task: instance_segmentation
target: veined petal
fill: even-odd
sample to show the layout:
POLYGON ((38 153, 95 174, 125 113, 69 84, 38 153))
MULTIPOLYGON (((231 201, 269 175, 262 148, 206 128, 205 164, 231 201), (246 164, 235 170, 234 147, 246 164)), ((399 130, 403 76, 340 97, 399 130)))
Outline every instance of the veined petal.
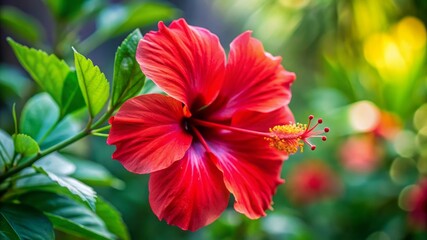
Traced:
POLYGON ((235 127, 252 130, 264 132, 268 132, 270 127, 271 128, 277 125, 282 125, 289 124, 290 122, 294 123, 295 121, 293 114, 288 106, 286 105, 268 113, 263 113, 254 111, 244 110, 236 112, 233 116, 231 125, 235 127))
POLYGON ((266 215, 265 210, 271 209, 272 198, 276 191, 277 186, 283 182, 279 177, 283 160, 269 156, 264 156, 270 153, 263 151, 264 149, 254 145, 255 141, 249 142, 245 139, 243 144, 237 139, 229 139, 227 150, 223 152, 220 148, 214 150, 214 155, 218 157, 218 166, 224 174, 224 181, 227 188, 234 196, 235 200, 234 209, 252 219, 256 219, 266 215))
POLYGON ((149 184, 149 197, 151 208, 160 220, 165 219, 168 224, 175 225, 184 230, 189 230, 194 231, 209 224, 218 218, 228 205, 229 193, 224 184, 222 174, 216 167, 212 161, 210 154, 205 152, 202 146, 198 143, 194 143, 183 159, 174 163, 171 167, 151 174, 149 184))
POLYGON ((281 66, 281 57, 275 57, 265 52, 262 43, 251 36, 251 32, 248 31, 240 35, 231 43, 225 78, 219 95, 215 104, 216 108, 213 115, 217 117, 226 118, 232 115, 236 110, 243 109, 262 112, 268 112, 288 104, 291 98, 291 94, 290 87, 295 78, 295 74, 287 71, 281 66))
MULTIPOLYGON (((234 208, 239 212, 244 214, 251 219, 255 219, 266 215, 265 210, 271 209, 272 198, 276 191, 278 185, 284 181, 280 178, 281 169, 285 155, 269 147, 267 142, 261 137, 239 133, 231 132, 226 133, 222 132, 208 139, 208 143, 217 159, 216 163, 218 167, 223 173, 224 177, 224 181, 228 190, 234 195, 235 201, 234 208)), ((267 128, 282 121, 276 118, 274 114, 285 114, 284 107, 271 113, 242 112, 235 121, 233 118, 232 125, 240 128, 243 124, 248 125, 252 124, 254 130, 267 128), (246 121, 240 121, 245 117, 246 121), (250 118, 252 117, 259 116, 255 118, 250 118)))
POLYGON ((151 79, 163 90, 169 95, 189 106, 190 110, 195 110, 210 103, 215 99, 222 84, 225 70, 225 56, 224 51, 220 44, 218 37, 210 32, 206 29, 197 27, 189 26, 183 18, 172 22, 168 29, 163 22, 159 22, 158 26, 159 30, 148 32, 140 42, 137 49, 136 58, 146 76, 151 79))
POLYGON ((111 129, 106 143, 116 145, 116 150, 113 154, 113 158, 119 160, 125 168, 134 173, 148 173, 160 170, 168 167, 175 161, 182 159, 191 144, 192 136, 186 132, 182 125, 184 111, 183 110, 182 103, 172 98, 158 94, 148 94, 133 98, 125 102, 115 116, 110 119, 111 129))

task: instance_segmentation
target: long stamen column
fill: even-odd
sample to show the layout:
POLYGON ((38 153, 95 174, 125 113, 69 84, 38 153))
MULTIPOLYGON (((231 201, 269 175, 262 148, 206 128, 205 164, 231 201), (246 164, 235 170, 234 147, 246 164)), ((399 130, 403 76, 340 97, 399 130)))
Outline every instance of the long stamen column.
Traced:
POLYGON ((304 144, 309 145, 311 150, 315 150, 316 146, 309 141, 310 138, 321 138, 324 142, 327 139, 325 133, 329 132, 329 128, 325 127, 323 130, 315 130, 323 121, 320 117, 314 126, 311 126, 311 122, 315 118, 310 114, 308 124, 292 123, 275 126, 269 129, 269 132, 263 132, 240 128, 206 121, 197 119, 191 119, 191 124, 212 128, 220 129, 263 137, 265 139, 269 142, 270 147, 275 148, 288 154, 295 154, 299 148, 302 153, 304 144))

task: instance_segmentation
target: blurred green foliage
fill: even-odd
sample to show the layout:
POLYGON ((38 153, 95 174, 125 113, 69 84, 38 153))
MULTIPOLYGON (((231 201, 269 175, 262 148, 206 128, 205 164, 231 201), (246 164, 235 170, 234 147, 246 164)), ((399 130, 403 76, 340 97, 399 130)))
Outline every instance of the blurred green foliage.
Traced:
MULTIPOLYGON (((255 37, 261 39, 266 49, 276 55, 283 56, 283 63, 286 68, 297 73, 297 79, 293 86, 293 99, 290 105, 299 120, 311 112, 321 117, 331 129, 327 142, 318 148, 315 153, 306 153, 292 157, 285 163, 283 177, 287 180, 275 198, 275 210, 271 215, 286 212, 276 226, 282 230, 280 234, 274 234, 268 227, 262 230, 279 239, 422 239, 426 237, 427 221, 415 223, 411 218, 416 211, 427 213, 426 208, 402 207, 402 202, 409 202, 406 190, 418 187, 427 174, 426 136, 427 132, 427 121, 418 116, 426 114, 427 91, 426 36, 426 21, 427 5, 425 1, 406 1, 388 0, 380 1, 358 0, 347 1, 333 0, 313 1, 309 0, 233 1, 222 0, 214 3, 215 8, 221 10, 227 21, 245 29, 252 29, 255 37), (315 166, 318 159, 330 168, 317 167, 318 173, 306 170, 310 164, 315 166), (279 222, 291 221, 289 215, 300 227, 293 228, 279 222), (328 193, 328 187, 340 185, 340 192, 328 193)), ((266 220, 260 219, 261 227, 266 220)))
MULTIPOLYGON (((155 23, 160 20, 172 18, 177 12, 172 6, 159 3, 124 3, 105 6, 105 2, 85 0, 72 2, 65 1, 44 1, 51 12, 56 27, 54 42, 49 49, 55 53, 49 54, 42 50, 28 47, 9 38, 7 40, 19 62, 36 84, 31 84, 23 73, 8 65, 1 63, 0 82, 2 95, 1 102, 1 116, 10 119, 1 125, 0 139, 0 239, 52 239, 56 238, 87 239, 130 239, 129 233, 120 213, 112 205, 97 194, 93 187, 123 188, 124 182, 113 176, 103 164, 83 159, 89 149, 76 146, 82 138, 90 135, 105 137, 105 132, 110 127, 104 123, 125 101, 141 92, 145 82, 145 77, 139 70, 135 57, 136 46, 142 36, 140 30, 135 28, 155 23), (80 49, 86 52, 112 38, 126 34, 133 30, 117 49, 114 65, 111 95, 109 81, 97 65, 71 47, 72 43, 80 49), (99 21, 93 34, 80 41, 78 30, 89 20, 99 21), (74 68, 69 62, 74 51, 74 68), (16 108, 15 100, 19 102, 16 108)), ((4 27, 13 35, 37 46, 45 46, 42 28, 38 21, 17 8, 2 5, 0 21, 4 27), (26 33, 25 29, 32 29, 26 33)))
MULTIPOLYGON (((285 68, 297 74, 291 106, 297 119, 303 119, 310 114, 322 117, 331 130, 327 142, 318 147, 315 152, 306 152, 292 156, 285 163, 282 176, 287 182, 278 189, 274 201, 274 209, 264 218, 253 221, 233 211, 232 206, 214 223, 196 232, 185 232, 158 220, 150 209, 148 201, 148 175, 140 176, 129 173, 119 164, 111 159, 113 148, 105 145, 105 139, 90 138, 69 147, 60 155, 53 155, 63 164, 61 168, 51 165, 52 174, 36 178, 21 179, 17 183, 17 188, 53 189, 58 192, 59 186, 50 186, 48 178, 58 174, 73 177, 94 187, 99 194, 120 211, 133 239, 406 239, 426 239, 427 222, 413 221, 413 214, 427 209, 418 208, 412 202, 415 190, 421 189, 419 182, 427 176, 427 82, 426 45, 427 1, 417 0, 217 0, 207 4, 216 15, 235 30, 234 36, 247 29, 253 30, 253 35, 262 41, 267 51, 282 57, 285 68)), ((136 28, 151 26, 161 19, 170 20, 182 13, 168 4, 142 1, 125 1, 113 4, 101 0, 55 1, 46 0, 45 5, 49 8, 55 22, 54 41, 48 44, 42 24, 17 8, 2 6, 0 22, 12 37, 24 41, 34 47, 43 48, 69 63, 73 53, 70 46, 86 54, 118 35, 122 38, 136 28), (90 23, 95 23, 95 30, 87 36, 80 34, 83 27, 90 23)), ((13 102, 18 102, 21 131, 34 138, 42 148, 47 148, 60 139, 65 139, 77 131, 85 114, 77 112, 52 127, 57 120, 82 107, 80 98, 69 110, 60 111, 48 105, 58 105, 62 110, 65 97, 54 87, 48 86, 50 75, 39 77, 29 71, 30 76, 53 97, 43 93, 35 96, 26 103, 22 101, 38 90, 20 69, 1 63, 0 70, 1 127, 13 131, 13 123, 9 120, 13 102)), ((90 238, 96 229, 62 228, 57 226, 57 235, 64 239, 74 239, 65 233, 76 231, 87 232, 82 237, 90 238)), ((77 79, 73 70, 67 69, 61 76, 64 85, 77 79)), ((1 205, 0 212, 7 217, 11 212, 22 211, 15 205, 1 205)), ((134 52, 121 46, 123 52, 117 51, 116 58, 125 62, 134 52)), ((127 236, 124 229, 114 229, 115 224, 104 227, 117 236, 127 236)), ((113 92, 114 104, 123 102, 119 96, 126 98, 137 93, 119 94, 113 92)), ((12 138, 0 130, 0 140, 4 145, 11 144, 12 138)), ((54 61, 61 65, 58 59, 40 53, 38 61, 54 61)), ((101 217, 90 217, 92 222, 109 217, 119 222, 119 217, 96 213, 101 217)), ((45 216, 28 210, 44 224, 50 225, 45 216)), ((150 80, 141 93, 157 91, 150 80)), ((60 221, 61 214, 50 208, 50 217, 60 221)), ((14 44, 14 51, 37 51, 14 44)), ((119 72, 114 65, 114 75, 128 76, 128 69, 119 72)), ((36 201, 36 208, 44 209, 47 203, 36 201)), ((32 196, 23 194, 22 201, 26 201, 32 196)), ((12 154, 0 148, 0 154, 8 155, 12 154)), ((21 224, 35 224, 19 218, 21 224)), ((19 225, 16 229, 25 233, 26 229, 19 225)), ((47 159, 43 166, 56 163, 47 159)), ((112 88, 120 92, 123 86, 116 86, 112 88)), ((26 70, 25 59, 19 59, 26 70)), ((58 204, 69 200, 58 198, 58 204)), ((129 35, 130 45, 135 40, 129 35)), ((191 9, 196 12, 207 9, 191 9)), ((138 82, 127 82, 132 85, 138 82)))

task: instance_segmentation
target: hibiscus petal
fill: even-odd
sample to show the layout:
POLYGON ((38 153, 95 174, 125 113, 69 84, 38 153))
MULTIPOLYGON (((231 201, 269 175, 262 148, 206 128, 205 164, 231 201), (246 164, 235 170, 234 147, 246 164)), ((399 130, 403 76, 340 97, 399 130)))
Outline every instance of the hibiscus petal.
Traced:
POLYGON ((106 143, 116 145, 116 150, 113 154, 113 158, 119 160, 125 168, 132 172, 139 173, 148 173, 169 167, 173 162, 182 159, 191 144, 192 136, 186 132, 183 126, 183 108, 181 103, 172 98, 158 94, 148 94, 133 98, 124 103, 116 115, 110 119, 111 129, 106 143))
POLYGON ((248 31, 240 35, 231 43, 229 57, 226 69, 226 75, 219 95, 215 105, 223 105, 217 108, 216 117, 226 118, 231 116, 236 110, 241 109, 263 112, 268 112, 278 108, 289 103, 291 96, 290 87, 295 78, 295 74, 285 70, 280 63, 282 58, 273 56, 265 52, 261 42, 256 39, 251 37, 251 32, 248 31))
POLYGON ((273 126, 280 125, 289 124, 289 122, 295 123, 293 114, 288 106, 283 106, 271 112, 267 113, 262 113, 254 111, 245 110, 239 111, 234 114, 232 118, 232 126, 241 128, 246 129, 264 132, 268 132, 270 128, 275 127, 273 126))
POLYGON ((175 225, 184 230, 189 230, 194 231, 209 224, 218 218, 228 205, 229 193, 224 185, 222 173, 216 167, 212 161, 211 156, 205 152, 202 146, 198 143, 194 143, 182 160, 176 162, 169 168, 151 174, 149 184, 149 197, 151 208, 160 220, 165 219, 168 224, 175 225))
MULTIPOLYGON (((286 157, 283 153, 276 151, 268 146, 268 142, 261 137, 246 134, 231 132, 220 132, 215 136, 211 135, 207 141, 217 159, 216 163, 218 167, 223 173, 224 177, 224 181, 228 190, 234 195, 235 201, 234 207, 236 211, 244 214, 251 219, 255 219, 266 215, 265 210, 271 209, 272 198, 276 191, 278 185, 283 182, 280 176, 283 161, 286 157)), ((284 107, 273 112, 269 113, 241 112, 231 123, 235 127, 250 126, 254 130, 267 128, 281 121, 275 117, 275 114, 286 114, 284 107), (243 117, 247 117, 245 121, 241 121, 243 117)))
POLYGON ((168 29, 161 21, 158 25, 159 31, 151 31, 140 41, 137 49, 136 58, 146 76, 151 79, 163 90, 169 95, 189 106, 190 110, 195 110, 212 102, 217 95, 223 80, 223 76, 225 71, 225 56, 224 51, 220 44, 218 37, 207 30, 203 28, 189 26, 183 18, 172 22, 168 29))

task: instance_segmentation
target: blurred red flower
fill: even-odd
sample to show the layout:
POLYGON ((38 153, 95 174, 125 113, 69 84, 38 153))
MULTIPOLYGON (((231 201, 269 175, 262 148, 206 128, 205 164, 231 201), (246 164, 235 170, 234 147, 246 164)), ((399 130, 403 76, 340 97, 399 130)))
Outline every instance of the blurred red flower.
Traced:
POLYGON ((327 198, 335 197, 339 195, 342 189, 342 185, 339 178, 331 168, 325 163, 319 160, 308 160, 297 165, 293 168, 287 179, 286 190, 286 194, 293 203, 300 205, 308 204, 314 202, 327 198))
POLYGON ((408 195, 407 203, 406 203, 409 208, 409 221, 412 226, 418 229, 423 229, 427 230, 427 179, 422 179, 416 186, 412 188, 408 195))
POLYGON ((339 151, 341 163, 342 163, 344 167, 350 171, 360 173, 369 173, 373 171, 380 165, 383 153, 381 148, 379 147, 376 139, 374 135, 368 134, 363 135, 349 137, 341 146, 339 151))
POLYGON ((137 60, 143 72, 170 96, 151 94, 139 96, 127 101, 110 121, 112 126, 107 142, 117 146, 112 158, 119 160, 128 171, 142 174, 151 173, 149 184, 149 200, 152 209, 159 219, 164 219, 170 224, 194 231, 214 221, 226 209, 230 193, 234 194, 235 210, 253 219, 265 216, 265 210, 271 208, 272 197, 282 180, 280 174, 283 161, 287 155, 296 152, 304 142, 315 148, 307 139, 327 131, 314 131, 319 122, 313 127, 293 123, 293 115, 287 106, 291 97, 290 86, 295 78, 294 74, 286 71, 280 64, 281 58, 265 53, 261 42, 251 37, 251 32, 243 32, 231 44, 227 63, 224 52, 216 35, 203 28, 190 26, 182 19, 172 22, 168 28, 161 21, 158 25, 159 30, 150 32, 140 41, 137 51, 137 60), (279 148, 281 152, 271 147, 279 148))

